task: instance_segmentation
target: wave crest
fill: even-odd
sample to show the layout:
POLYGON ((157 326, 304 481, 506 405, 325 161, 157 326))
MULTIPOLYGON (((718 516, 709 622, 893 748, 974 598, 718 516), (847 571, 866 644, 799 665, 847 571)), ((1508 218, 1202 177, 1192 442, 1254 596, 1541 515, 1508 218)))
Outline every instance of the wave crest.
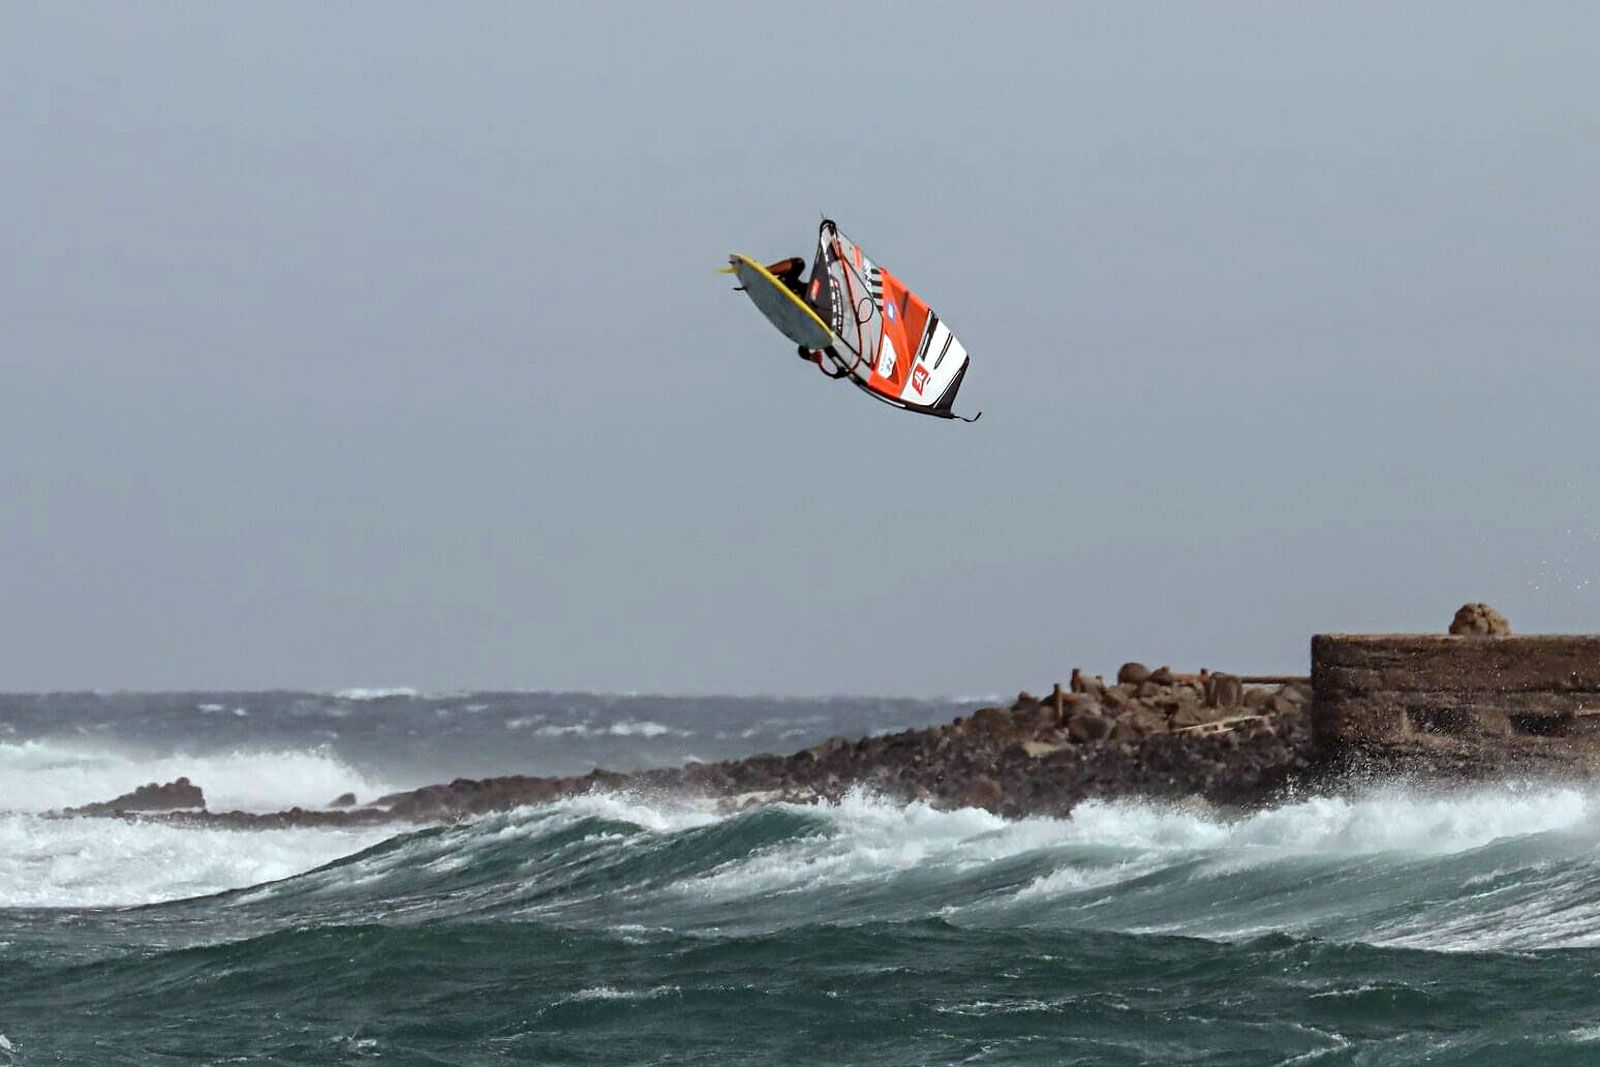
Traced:
POLYGON ((165 782, 186 776, 203 788, 210 810, 276 811, 294 807, 321 807, 346 791, 368 798, 397 790, 397 785, 363 774, 325 748, 284 751, 242 750, 202 755, 145 755, 113 748, 73 742, 32 740, 19 743, 0 743, 0 812, 42 812, 107 800, 148 782, 165 782))

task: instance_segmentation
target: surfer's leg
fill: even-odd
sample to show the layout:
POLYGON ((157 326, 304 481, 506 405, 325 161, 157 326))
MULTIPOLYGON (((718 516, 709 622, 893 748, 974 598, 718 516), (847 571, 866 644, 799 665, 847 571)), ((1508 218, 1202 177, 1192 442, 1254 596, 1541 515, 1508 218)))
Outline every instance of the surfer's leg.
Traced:
POLYGON ((805 265, 804 259, 800 257, 791 257, 776 262, 768 266, 768 271, 781 280, 786 280, 791 277, 796 278, 804 271, 805 265))

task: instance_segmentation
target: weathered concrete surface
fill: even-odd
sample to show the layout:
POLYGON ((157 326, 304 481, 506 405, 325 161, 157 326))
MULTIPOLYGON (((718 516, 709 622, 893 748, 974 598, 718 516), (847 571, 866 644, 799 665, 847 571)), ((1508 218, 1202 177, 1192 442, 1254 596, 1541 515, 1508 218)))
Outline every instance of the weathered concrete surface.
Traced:
POLYGON ((1490 754, 1497 748, 1536 754, 1542 750, 1584 761, 1600 751, 1600 635, 1474 636, 1324 634, 1312 638, 1313 733, 1320 750, 1333 753, 1376 749, 1399 744, 1442 742, 1470 743, 1490 754))

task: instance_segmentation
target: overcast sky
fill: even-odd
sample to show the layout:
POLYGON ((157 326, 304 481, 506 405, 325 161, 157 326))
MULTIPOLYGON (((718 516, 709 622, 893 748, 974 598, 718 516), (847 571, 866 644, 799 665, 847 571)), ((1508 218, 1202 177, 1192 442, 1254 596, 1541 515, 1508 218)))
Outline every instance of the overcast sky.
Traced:
POLYGON ((1126 658, 1247 671, 1303 669, 1315 630, 1442 630, 1463 600, 1491 601, 1522 631, 1600 630, 1600 7, 1576 4, 319 4, 6 4, 0 14, 0 688, 508 687, 670 692, 976 694, 1045 688, 1076 664, 1111 672, 1126 658), (897 413, 807 367, 716 270, 729 252, 808 256, 823 211, 928 300, 974 354, 959 408, 986 412, 972 427, 897 413))

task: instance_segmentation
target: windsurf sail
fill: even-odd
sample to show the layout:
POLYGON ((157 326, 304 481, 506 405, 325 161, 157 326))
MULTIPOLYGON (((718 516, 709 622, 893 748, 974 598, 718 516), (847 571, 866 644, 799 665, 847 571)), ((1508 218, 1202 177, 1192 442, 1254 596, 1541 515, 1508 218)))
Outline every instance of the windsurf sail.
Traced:
POLYGON ((806 291, 806 300, 838 338, 823 353, 860 388, 891 406, 943 418, 962 418, 951 409, 970 363, 967 350, 934 311, 898 278, 871 258, 830 220, 823 220, 819 229, 816 257, 806 291))

